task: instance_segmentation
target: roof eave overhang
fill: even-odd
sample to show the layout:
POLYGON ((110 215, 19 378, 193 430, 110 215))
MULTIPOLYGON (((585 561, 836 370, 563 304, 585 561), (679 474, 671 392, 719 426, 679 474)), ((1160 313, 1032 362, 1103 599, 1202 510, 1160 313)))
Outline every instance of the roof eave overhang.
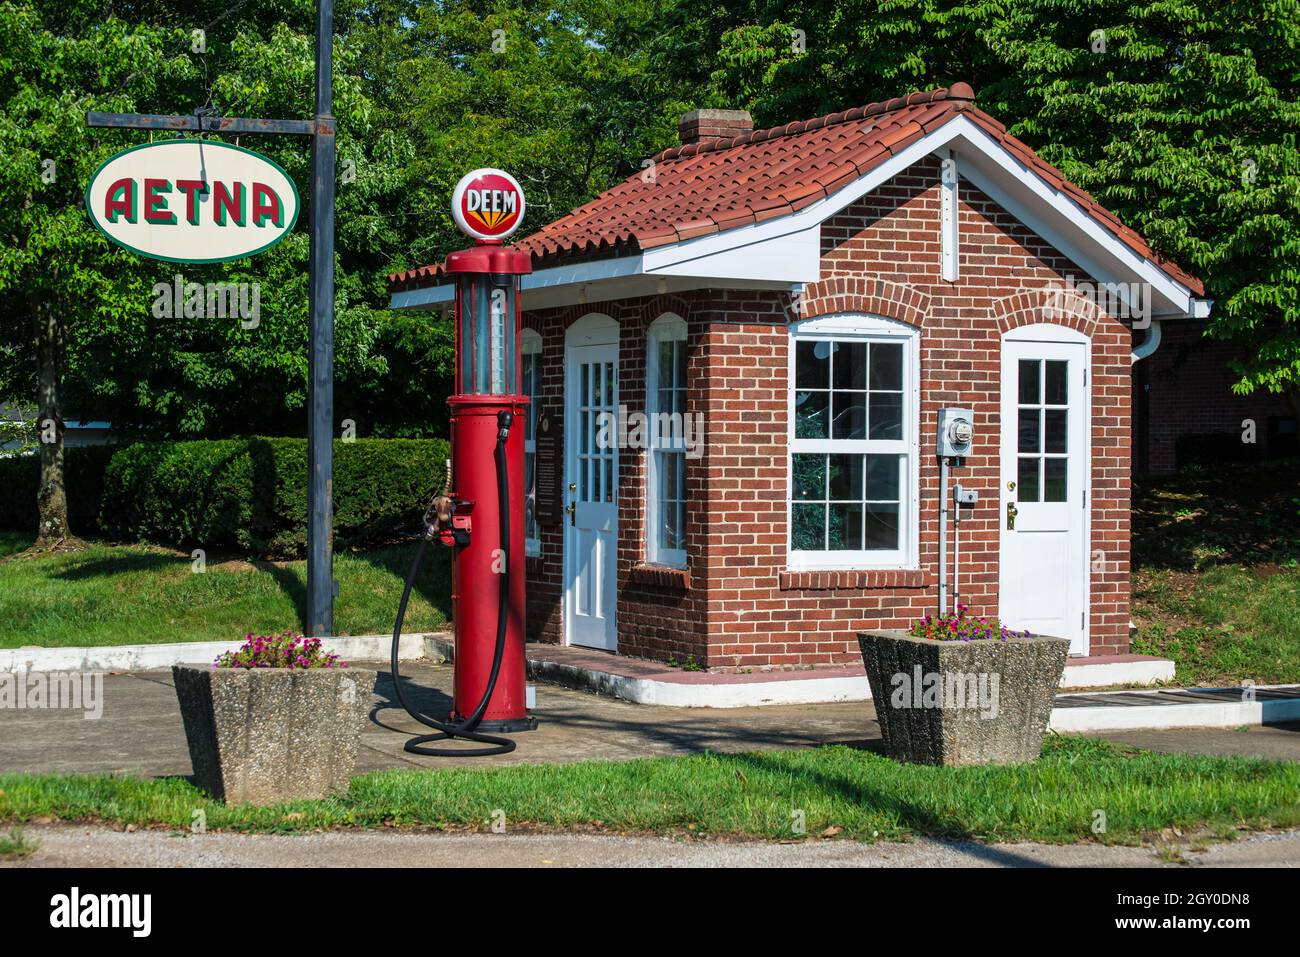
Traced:
MULTIPOLYGON (((721 274, 716 265, 700 271, 667 269, 642 254, 536 270, 521 280, 524 307, 531 310, 684 292, 704 288, 717 288, 790 291, 803 283, 815 279, 815 275, 790 279, 772 275, 764 277, 751 275, 749 270, 740 270, 738 275, 721 274)), ((426 310, 451 308, 454 288, 450 281, 436 285, 396 291, 390 295, 390 308, 426 310)))
MULTIPOLYGON (((1148 289, 1151 319, 1206 318, 1212 303, 1124 243, 1079 202, 1028 167, 972 120, 958 114, 843 188, 797 212, 697 238, 642 250, 638 255, 609 258, 539 270, 523 278, 526 308, 535 309, 704 288, 790 289, 821 279, 821 223, 931 154, 957 155, 960 174, 1084 271, 1088 280, 1115 284, 1121 291, 1138 282, 1148 289)), ((443 284, 392 293, 391 308, 442 309, 451 304, 452 286, 443 284)))

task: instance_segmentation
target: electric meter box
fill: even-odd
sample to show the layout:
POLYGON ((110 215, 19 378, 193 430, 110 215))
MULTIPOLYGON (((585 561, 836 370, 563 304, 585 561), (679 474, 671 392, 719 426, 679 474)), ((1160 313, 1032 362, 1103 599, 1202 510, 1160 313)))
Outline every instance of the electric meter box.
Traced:
POLYGON ((970 454, 973 441, 973 413, 971 409, 963 408, 941 408, 939 412, 937 442, 937 455, 941 458, 963 458, 970 454))

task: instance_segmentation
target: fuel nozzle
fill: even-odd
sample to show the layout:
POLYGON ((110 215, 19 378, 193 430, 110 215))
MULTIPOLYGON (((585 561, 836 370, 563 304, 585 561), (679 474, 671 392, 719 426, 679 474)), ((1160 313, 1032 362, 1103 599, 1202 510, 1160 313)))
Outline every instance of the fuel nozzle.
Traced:
POLYGON ((425 536, 429 539, 450 547, 464 547, 469 545, 471 528, 470 513, 475 502, 457 498, 451 491, 450 461, 447 465, 447 478, 441 491, 432 498, 424 515, 425 536))
POLYGON ((499 441, 504 442, 508 440, 509 432, 513 422, 514 414, 512 410, 499 410, 497 415, 499 430, 498 437, 499 441))

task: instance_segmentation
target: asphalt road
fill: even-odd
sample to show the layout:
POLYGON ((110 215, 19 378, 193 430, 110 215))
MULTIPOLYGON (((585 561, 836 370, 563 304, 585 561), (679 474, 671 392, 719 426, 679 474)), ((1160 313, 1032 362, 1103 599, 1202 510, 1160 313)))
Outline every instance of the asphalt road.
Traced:
POLYGON ((26 827, 25 834, 40 845, 32 857, 0 867, 337 867, 370 866, 425 868, 492 867, 952 867, 1300 867, 1300 831, 1255 834, 1198 851, 1092 845, 986 844, 921 839, 907 844, 862 844, 846 840, 811 839, 803 842, 742 842, 580 834, 453 834, 411 831, 343 831, 290 835, 216 833, 193 835, 162 831, 126 832, 93 826, 50 825, 26 827))

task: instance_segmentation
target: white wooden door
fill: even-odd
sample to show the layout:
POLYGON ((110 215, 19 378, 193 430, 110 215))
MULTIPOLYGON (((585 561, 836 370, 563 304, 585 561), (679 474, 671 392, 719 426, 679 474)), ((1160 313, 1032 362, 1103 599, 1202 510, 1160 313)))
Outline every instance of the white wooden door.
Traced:
POLYGON ((617 651, 616 625, 618 428, 617 343, 567 346, 565 438, 566 452, 566 500, 564 557, 565 579, 565 643, 617 651))
POLYGON ((1088 427, 1087 345, 1085 341, 1044 341, 1051 332, 1029 331, 1022 340, 1008 336, 1002 344, 1000 618, 1010 627, 1071 640, 1071 655, 1087 654, 1087 553, 1088 427))

